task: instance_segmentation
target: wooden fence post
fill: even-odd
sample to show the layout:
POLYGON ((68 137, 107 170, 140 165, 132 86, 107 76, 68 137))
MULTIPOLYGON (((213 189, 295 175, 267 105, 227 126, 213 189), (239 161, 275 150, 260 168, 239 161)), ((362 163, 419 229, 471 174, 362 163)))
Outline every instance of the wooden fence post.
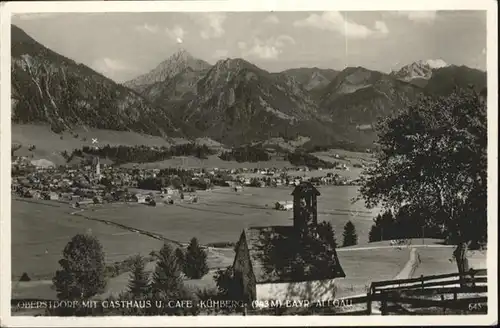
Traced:
POLYGON ((382 292, 380 295, 381 299, 381 308, 380 306, 381 315, 387 315, 387 294, 382 292))
POLYGON ((474 287, 476 286, 475 281, 475 273, 474 269, 471 268, 470 271, 471 282, 471 286, 474 287))
POLYGON ((424 287, 424 275, 421 275, 420 279, 421 277, 421 288, 423 291, 424 287))
POLYGON ((446 306, 444 304, 444 296, 445 295, 441 294, 441 300, 443 303, 443 314, 447 313, 446 312, 446 306))
POLYGON ((372 313, 372 299, 373 295, 372 293, 372 289, 370 288, 367 294, 367 315, 371 315, 372 313))

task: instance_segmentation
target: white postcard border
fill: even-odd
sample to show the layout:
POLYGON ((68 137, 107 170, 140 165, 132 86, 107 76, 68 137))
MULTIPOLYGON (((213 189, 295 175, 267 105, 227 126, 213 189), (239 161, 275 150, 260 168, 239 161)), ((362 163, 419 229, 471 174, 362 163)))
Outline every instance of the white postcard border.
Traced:
POLYGON ((291 0, 207 1, 74 1, 46 2, 20 2, 0 3, 0 33, 1 68, 0 129, 0 264, 1 269, 0 300, 0 325, 9 327, 24 326, 82 327, 107 326, 138 327, 143 326, 262 326, 305 326, 333 325, 337 326, 364 325, 462 325, 495 324, 498 319, 498 305, 497 282, 498 273, 497 258, 498 239, 497 232, 498 216, 497 194, 498 154, 498 94, 493 90, 498 90, 498 56, 497 5, 496 1, 474 0, 425 0, 414 1, 386 0, 381 1, 365 0, 332 1, 328 0, 303 1, 291 0), (221 11, 235 12, 246 11, 371 11, 375 10, 487 10, 487 69, 488 91, 488 242, 487 262, 488 274, 488 315, 402 316, 205 316, 183 317, 96 317, 74 318, 42 317, 13 317, 10 313, 11 284, 10 187, 11 172, 10 149, 11 145, 10 62, 10 32, 11 14, 16 13, 125 12, 198 12, 221 11))

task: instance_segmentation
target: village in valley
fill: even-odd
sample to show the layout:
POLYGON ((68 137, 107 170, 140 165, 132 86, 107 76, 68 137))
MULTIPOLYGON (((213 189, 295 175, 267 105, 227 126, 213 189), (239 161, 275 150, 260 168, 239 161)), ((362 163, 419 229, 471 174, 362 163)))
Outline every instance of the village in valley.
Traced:
MULTIPOLYGON (((174 199, 196 202, 197 198, 195 194, 197 190, 209 190, 214 187, 230 187, 236 192, 242 191, 244 187, 286 187, 299 185, 303 181, 307 181, 317 185, 357 185, 357 179, 351 179, 342 175, 343 171, 350 170, 346 164, 340 164, 333 170, 324 170, 320 167, 314 176, 308 174, 312 169, 307 167, 273 168, 238 168, 234 169, 214 168, 210 169, 198 168, 192 168, 146 169, 117 167, 100 163, 99 157, 95 157, 89 165, 64 165, 56 168, 52 163, 42 160, 32 160, 25 156, 14 156, 12 163, 13 178, 11 185, 12 190, 20 197, 37 199, 65 201, 76 207, 81 205, 98 204, 105 202, 134 202, 151 205, 155 205, 158 201, 168 204, 173 204, 174 199), (174 180, 174 184, 161 186, 160 190, 152 191, 147 188, 141 188, 141 182, 150 179, 161 179, 162 177, 174 180), (16 172, 25 173, 18 177, 16 172)), ((287 201, 277 199, 272 205, 278 204, 277 209, 290 209, 287 201)), ((356 169, 362 168, 361 164, 355 164, 356 169)))

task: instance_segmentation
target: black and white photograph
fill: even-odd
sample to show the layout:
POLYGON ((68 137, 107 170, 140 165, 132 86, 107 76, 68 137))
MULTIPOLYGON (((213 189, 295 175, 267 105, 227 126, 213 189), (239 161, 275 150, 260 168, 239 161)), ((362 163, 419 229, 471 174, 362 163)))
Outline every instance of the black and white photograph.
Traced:
POLYGON ((277 320, 291 316, 290 324, 306 324, 309 318, 335 316, 352 324, 362 320, 385 320, 384 316, 416 316, 406 324, 455 318, 453 322, 497 322, 497 181, 497 89, 496 50, 496 7, 489 1, 468 2, 469 8, 379 9, 375 4, 362 10, 337 9, 305 10, 274 6, 233 10, 210 1, 178 1, 172 10, 161 0, 155 12, 151 1, 135 2, 135 11, 104 2, 65 4, 65 9, 27 11, 12 3, 2 15, 2 155, 2 317, 11 320, 77 320, 89 317, 142 317, 134 325, 150 325, 150 317, 169 316, 178 321, 207 315, 198 325, 226 318, 238 326, 266 317, 277 320))

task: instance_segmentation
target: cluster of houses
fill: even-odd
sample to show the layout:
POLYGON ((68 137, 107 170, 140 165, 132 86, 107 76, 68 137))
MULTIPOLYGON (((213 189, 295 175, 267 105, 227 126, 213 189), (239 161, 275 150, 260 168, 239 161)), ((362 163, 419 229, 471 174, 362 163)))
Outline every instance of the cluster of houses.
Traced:
POLYGON ((349 179, 338 174, 329 172, 322 176, 314 177, 303 175, 305 176, 291 176, 283 173, 277 176, 270 176, 266 175, 262 176, 252 177, 237 176, 233 182, 237 182, 244 186, 263 187, 295 186, 296 186, 303 182, 309 182, 315 185, 356 185, 359 180, 349 179))
MULTIPOLYGON (((169 187, 162 188, 157 198, 153 193, 145 194, 138 192, 132 193, 127 190, 138 188, 139 181, 150 178, 157 178, 160 174, 160 169, 127 168, 100 164, 98 159, 90 165, 70 166, 36 165, 26 157, 15 157, 12 162, 13 170, 22 170, 23 174, 13 175, 12 184, 12 190, 22 197, 69 202, 77 206, 107 202, 136 202, 154 206, 158 200, 168 204, 172 204, 175 198, 184 200, 184 192, 194 192, 194 188, 187 188, 185 184, 177 188, 169 187)), ((308 167, 294 167, 292 168, 256 168, 252 169, 242 168, 222 169, 216 168, 208 169, 200 168, 190 169, 191 181, 201 181, 207 186, 218 184, 230 187, 239 192, 244 186, 255 187, 275 187, 286 186, 295 187, 304 182, 308 182, 314 185, 343 185, 356 184, 357 180, 350 180, 337 173, 328 172, 324 176, 314 177, 307 176, 308 167)), ((190 196, 187 200, 198 202, 197 196, 190 196)), ((280 209, 288 209, 289 204, 281 204, 280 209)), ((338 169, 345 170, 349 168, 343 164, 338 169)))

